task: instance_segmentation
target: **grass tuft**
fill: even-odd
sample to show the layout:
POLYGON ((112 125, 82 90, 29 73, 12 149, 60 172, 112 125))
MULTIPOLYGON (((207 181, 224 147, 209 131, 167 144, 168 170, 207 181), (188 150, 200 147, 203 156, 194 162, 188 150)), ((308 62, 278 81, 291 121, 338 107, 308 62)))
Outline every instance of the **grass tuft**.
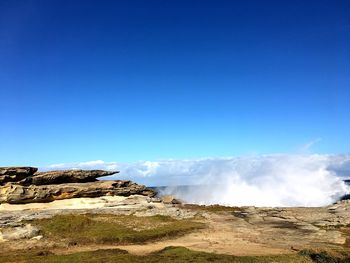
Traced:
POLYGON ((203 228, 205 224, 188 220, 178 220, 163 216, 144 217, 126 216, 104 215, 86 214, 88 215, 75 215, 58 215, 52 218, 46 219, 36 220, 32 223, 40 228, 44 237, 48 238, 54 241, 65 239, 70 245, 91 244, 120 244, 143 243, 154 240, 181 235, 197 229, 203 228))
POLYGON ((238 207, 225 206, 219 205, 205 205, 187 204, 183 204, 184 208, 193 210, 198 211, 203 211, 215 213, 228 212, 242 211, 242 208, 238 207))

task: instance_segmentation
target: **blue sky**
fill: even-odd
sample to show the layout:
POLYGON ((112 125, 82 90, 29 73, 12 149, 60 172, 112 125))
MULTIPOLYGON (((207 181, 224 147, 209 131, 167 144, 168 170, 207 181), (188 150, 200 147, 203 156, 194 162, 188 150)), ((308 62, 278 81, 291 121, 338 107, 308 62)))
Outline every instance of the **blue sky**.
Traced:
POLYGON ((350 148, 350 28, 350 1, 153 1, 36 1, 2 0, 0 6, 0 165, 32 165, 43 166, 55 163, 99 160, 127 162, 173 158, 191 158, 298 152, 311 142, 315 141, 311 151, 318 153, 348 153, 350 148))

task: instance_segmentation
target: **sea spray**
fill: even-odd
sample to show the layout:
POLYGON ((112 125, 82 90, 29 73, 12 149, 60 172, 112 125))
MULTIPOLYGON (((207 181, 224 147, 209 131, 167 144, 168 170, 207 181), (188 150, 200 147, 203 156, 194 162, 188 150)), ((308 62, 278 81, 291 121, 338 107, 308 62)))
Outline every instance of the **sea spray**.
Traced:
POLYGON ((67 165, 61 165, 62 168, 71 167, 86 169, 96 168, 101 169, 117 169, 121 171, 117 178, 128 179, 151 186, 169 186, 162 190, 162 194, 173 194, 187 202, 202 204, 218 204, 234 206, 248 205, 261 206, 323 206, 333 203, 349 192, 349 187, 343 182, 350 170, 350 155, 324 155, 314 154, 308 155, 294 154, 277 154, 275 155, 263 155, 240 157, 214 158, 207 158, 191 160, 179 160, 147 161, 131 163, 107 163, 99 161, 67 165))
POLYGON ((202 204, 218 204, 236 206, 246 205, 263 206, 321 206, 331 204, 350 191, 341 178, 336 176, 335 172, 327 169, 327 157, 316 155, 310 156, 292 155, 280 155, 278 156, 267 156, 225 159, 206 161, 208 167, 207 171, 203 170, 203 164, 201 171, 196 171, 202 175, 197 180, 198 185, 192 185, 185 188, 177 187, 169 187, 164 190, 164 194, 173 194, 187 202, 202 204), (217 166, 221 168, 216 170, 217 166))

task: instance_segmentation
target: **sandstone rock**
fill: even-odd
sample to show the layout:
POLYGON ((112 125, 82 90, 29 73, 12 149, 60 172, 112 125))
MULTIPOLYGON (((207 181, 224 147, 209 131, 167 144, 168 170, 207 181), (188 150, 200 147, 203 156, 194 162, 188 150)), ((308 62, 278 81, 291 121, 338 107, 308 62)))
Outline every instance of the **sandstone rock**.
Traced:
POLYGON ((25 178, 34 174, 38 169, 33 167, 0 167, 0 184, 4 184, 8 182, 16 182, 21 180, 25 178))
POLYGON ((15 240, 17 240, 27 238, 31 238, 37 236, 39 232, 39 229, 29 224, 25 224, 27 225, 21 226, 1 229, 0 234, 0 239, 4 241, 15 240))
POLYGON ((42 239, 43 237, 43 235, 37 235, 39 236, 35 236, 30 239, 33 240, 37 240, 38 241, 42 239))
POLYGON ((77 183, 92 182, 97 181, 96 178, 106 176, 112 175, 120 172, 114 171, 92 170, 61 170, 63 171, 58 171, 40 172, 36 173, 32 176, 26 178, 20 181, 19 184, 24 185, 48 185, 52 184, 73 183, 77 183))
POLYGON ((157 203, 161 203, 162 201, 162 199, 158 197, 152 197, 150 200, 150 202, 157 203))
POLYGON ((181 202, 173 196, 171 195, 165 195, 161 197, 162 202, 166 204, 181 204, 181 202))
POLYGON ((0 175, 21 175, 23 174, 29 176, 29 175, 33 175, 38 169, 39 168, 31 167, 0 167, 0 175))
POLYGON ((8 183, 4 186, 0 186, 0 203, 21 204, 25 203, 48 202, 65 199, 81 197, 96 197, 110 195, 128 196, 137 194, 152 197, 156 195, 156 192, 141 185, 139 185, 130 181, 118 180, 114 181, 99 181, 83 183, 54 184, 50 185, 34 185, 26 186, 8 183))

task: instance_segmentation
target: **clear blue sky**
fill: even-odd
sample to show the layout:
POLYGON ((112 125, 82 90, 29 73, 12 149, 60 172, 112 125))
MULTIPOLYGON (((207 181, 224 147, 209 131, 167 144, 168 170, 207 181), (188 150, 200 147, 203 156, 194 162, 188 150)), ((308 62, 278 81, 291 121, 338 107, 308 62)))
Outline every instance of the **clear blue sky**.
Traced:
POLYGON ((323 139, 313 146, 312 151, 320 153, 349 153, 350 144, 350 2, 346 0, 284 1, 202 1, 179 0, 173 1, 136 0, 114 1, 37 1, 1 0, 0 8, 0 165, 43 165, 65 162, 76 162, 100 159, 107 161, 126 161, 244 155, 255 153, 276 153, 296 151, 304 144, 319 138, 323 139))

